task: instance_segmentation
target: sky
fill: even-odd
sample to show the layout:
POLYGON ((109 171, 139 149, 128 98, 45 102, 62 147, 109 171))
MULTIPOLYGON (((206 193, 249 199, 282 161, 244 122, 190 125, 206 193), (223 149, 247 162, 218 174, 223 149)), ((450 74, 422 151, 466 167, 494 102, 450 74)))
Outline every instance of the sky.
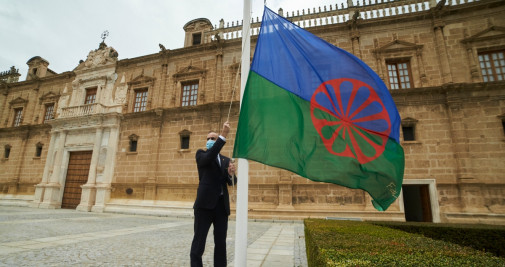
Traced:
MULTIPOLYGON (((243 14, 243 1, 239 0, 124 0, 0 0, 0 72, 9 70, 12 65, 19 70, 21 82, 25 80, 28 68, 26 62, 34 56, 40 56, 50 63, 49 68, 57 73, 73 70, 81 59, 86 60, 88 53, 98 48, 102 33, 106 30, 110 33, 105 41, 107 45, 112 47, 119 53, 119 59, 133 58, 159 52, 160 42, 168 49, 182 48, 184 43, 184 34, 183 25, 196 18, 208 18, 213 25, 219 25, 219 20, 224 19, 225 23, 233 21, 241 21, 243 14)), ((344 0, 267 0, 266 5, 275 12, 282 7, 285 13, 303 9, 339 4, 339 8, 344 0)), ((264 0, 252 0, 252 18, 262 17, 264 0)))

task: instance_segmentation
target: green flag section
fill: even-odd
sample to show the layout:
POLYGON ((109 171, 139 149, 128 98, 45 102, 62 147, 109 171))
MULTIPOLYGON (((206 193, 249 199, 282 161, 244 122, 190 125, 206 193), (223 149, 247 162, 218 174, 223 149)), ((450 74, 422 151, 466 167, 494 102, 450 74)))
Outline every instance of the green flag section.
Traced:
POLYGON ((368 192, 373 199, 374 206, 379 210, 386 210, 397 198, 401 189, 404 167, 403 148, 391 138, 384 138, 356 127, 350 127, 330 143, 326 142, 340 126, 339 119, 326 110, 276 85, 251 70, 249 75, 242 102, 233 156, 237 158, 245 158, 268 165, 288 170, 314 181, 332 183, 355 189, 362 189, 368 192), (343 151, 347 147, 355 154, 359 149, 365 158, 374 159, 361 164, 356 157, 334 155, 328 151, 343 151), (322 120, 336 123, 321 127, 321 135, 315 126, 313 120, 322 120))

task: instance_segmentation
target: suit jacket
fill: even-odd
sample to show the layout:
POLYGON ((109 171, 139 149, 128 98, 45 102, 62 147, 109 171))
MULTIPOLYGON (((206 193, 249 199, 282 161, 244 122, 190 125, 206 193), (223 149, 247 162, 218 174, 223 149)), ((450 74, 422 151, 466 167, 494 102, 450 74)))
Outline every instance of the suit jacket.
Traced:
MULTIPOLYGON (((215 209, 222 191, 223 193, 225 208, 228 215, 230 215, 230 210, 228 189, 226 185, 232 185, 232 181, 228 174, 227 169, 230 162, 229 158, 219 154, 220 151, 226 142, 219 138, 218 137, 211 149, 205 150, 199 149, 196 154, 196 160, 199 177, 199 187, 198 185, 197 196, 193 208, 215 209), (217 157, 218 153, 220 157, 221 164, 218 163, 217 157)), ((234 176, 234 183, 238 180, 234 176)))

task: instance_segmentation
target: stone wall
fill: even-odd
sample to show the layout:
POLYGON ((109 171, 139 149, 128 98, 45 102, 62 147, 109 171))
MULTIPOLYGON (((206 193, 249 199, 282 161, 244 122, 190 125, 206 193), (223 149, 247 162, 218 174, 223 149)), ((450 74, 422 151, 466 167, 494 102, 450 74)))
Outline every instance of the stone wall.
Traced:
MULTIPOLYGON (((112 134, 118 126, 119 137, 111 139, 107 146, 108 151, 115 151, 113 171, 102 173, 96 187, 102 192, 101 205, 134 203, 139 207, 161 203, 190 207, 195 198, 198 178, 195 160, 196 151, 205 146, 205 138, 209 130, 219 131, 229 114, 232 130, 222 154, 231 157, 238 119, 239 103, 241 40, 237 38, 216 39, 204 31, 202 44, 171 50, 162 49, 159 53, 121 60, 106 59, 107 69, 83 63, 75 71, 18 83, 0 84, 0 149, 8 144, 12 146, 10 158, 0 161, 0 187, 2 194, 33 194, 33 186, 42 180, 51 134, 56 126, 60 132, 72 129, 67 138, 75 140, 87 136, 91 148, 97 127, 113 127, 106 132, 112 134), (101 104, 118 106, 112 124, 102 122, 98 113, 91 116, 96 123, 87 123, 87 117, 73 118, 58 118, 53 124, 43 124, 44 104, 52 101, 59 105, 79 106, 85 86, 103 82, 104 94, 98 97, 101 104), (197 106, 181 107, 182 85, 189 81, 199 81, 197 106), (148 89, 147 109, 141 112, 134 112, 135 89, 148 89), (12 127, 14 107, 24 107, 24 118, 20 127, 12 127), (181 150, 181 135, 190 137, 189 148, 181 150), (34 150, 37 143, 43 144, 42 157, 34 158, 34 150), (130 141, 133 137, 137 142, 137 151, 130 152, 130 141), (87 133, 78 132, 84 124, 87 133)), ((505 134, 503 124, 505 117, 505 82, 484 83, 479 69, 478 53, 505 49, 505 6, 502 1, 492 0, 445 6, 424 11, 371 19, 360 19, 308 27, 309 31, 362 59, 389 85, 386 61, 408 59, 414 88, 390 91, 405 125, 414 125, 415 141, 404 141, 400 131, 401 143, 405 152, 405 184, 425 184, 434 189, 429 194, 438 203, 432 203, 433 219, 444 222, 470 222, 505 223, 505 217, 505 134)), ((385 213, 375 212, 368 193, 331 184, 316 183, 287 171, 253 162, 249 163, 249 213, 251 218, 355 217, 367 219, 405 220, 402 195, 385 213)), ((94 185, 88 185, 86 210, 93 205, 94 185)), ((237 188, 230 188, 233 213, 237 188)), ((253 36, 251 58, 257 37, 253 36)), ((213 34, 227 29, 213 29, 213 34)), ((59 204, 56 198, 51 205, 59 204)))

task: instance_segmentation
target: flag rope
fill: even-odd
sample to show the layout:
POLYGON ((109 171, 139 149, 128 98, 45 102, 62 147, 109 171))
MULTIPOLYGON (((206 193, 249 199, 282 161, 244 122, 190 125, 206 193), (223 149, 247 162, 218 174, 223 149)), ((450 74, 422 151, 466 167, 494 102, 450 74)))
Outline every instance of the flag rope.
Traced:
MULTIPOLYGON (((236 76, 233 82, 232 87, 232 94, 230 102, 229 109, 226 122, 227 121, 229 121, 231 110, 233 102, 234 95, 236 88, 236 83, 238 79, 239 75, 238 76, 241 65, 241 61, 240 59, 236 74, 235 76, 236 76)), ((243 48, 242 51, 243 53, 243 48)))
MULTIPOLYGON (((232 88, 232 92, 227 118, 227 120, 225 121, 229 122, 234 96, 236 90, 238 77, 241 69, 242 57, 241 57, 239 62, 238 65, 236 73, 235 78, 233 81, 232 88)), ((235 193, 234 180, 232 176, 232 180, 233 196, 235 193)), ((241 55, 244 51, 245 43, 244 45, 243 43, 241 50, 241 55)), ((233 156, 230 156, 231 162, 233 163, 236 161, 231 157, 233 156)), ((233 153, 233 152, 234 151, 230 152, 233 153)))

